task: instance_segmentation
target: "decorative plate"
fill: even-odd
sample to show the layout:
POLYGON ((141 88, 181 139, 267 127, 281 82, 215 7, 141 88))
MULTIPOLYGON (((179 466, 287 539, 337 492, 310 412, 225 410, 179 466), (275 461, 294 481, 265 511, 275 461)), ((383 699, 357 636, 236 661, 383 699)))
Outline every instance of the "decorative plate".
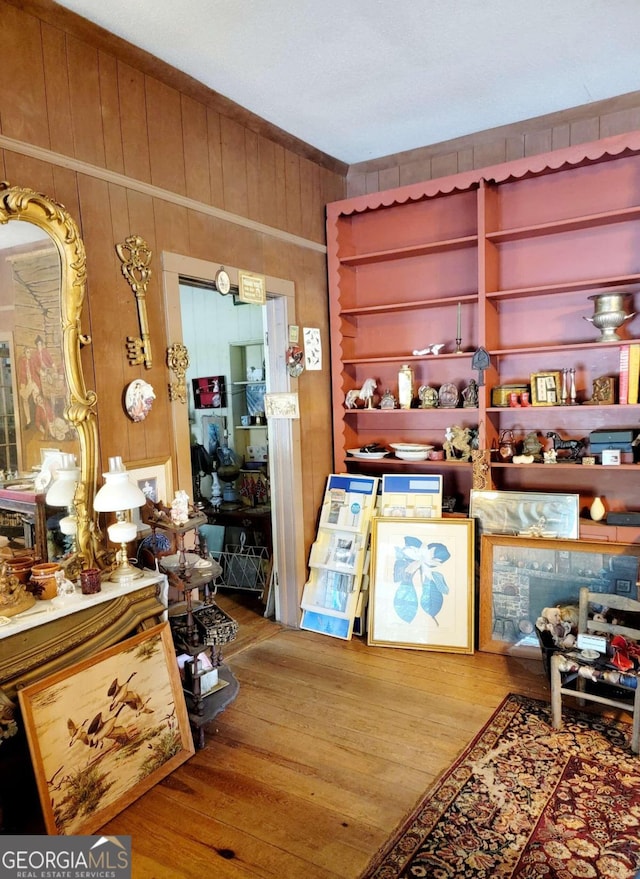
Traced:
POLYGON ((349 455, 356 458, 374 460, 379 460, 385 457, 389 454, 386 450, 373 452, 365 452, 358 448, 359 449, 347 449, 348 456, 349 455))
POLYGON ((125 408, 128 416, 135 422, 139 422, 144 420, 150 412, 155 395, 153 388, 149 383, 141 379, 136 379, 127 386, 125 393, 125 408))
POLYGON ((393 443, 389 445, 394 451, 407 452, 427 452, 433 449, 434 445, 405 443, 393 443))

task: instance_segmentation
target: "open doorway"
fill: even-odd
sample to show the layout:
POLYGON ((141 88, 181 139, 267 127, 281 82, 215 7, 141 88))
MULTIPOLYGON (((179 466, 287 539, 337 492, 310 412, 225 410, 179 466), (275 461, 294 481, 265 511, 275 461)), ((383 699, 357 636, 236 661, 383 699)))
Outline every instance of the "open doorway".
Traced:
MULTIPOLYGON (((168 344, 185 343, 180 291, 181 285, 189 284, 202 290, 202 295, 230 300, 231 315, 253 312, 247 329, 238 329, 247 318, 234 318, 233 336, 238 343, 247 332, 253 337, 249 341, 264 341, 264 372, 268 379, 270 391, 296 391, 296 381, 288 376, 285 359, 288 325, 295 322, 295 300, 293 282, 267 276, 268 303, 265 307, 234 306, 231 297, 223 297, 212 291, 214 277, 221 264, 164 253, 163 258, 163 275, 168 344)), ((301 508, 301 461, 299 420, 273 419, 268 424, 268 442, 273 556, 276 574, 273 585, 273 609, 276 620, 286 625, 297 627, 299 623, 300 594, 305 577, 304 541, 302 524, 296 520, 295 511, 301 508)), ((177 486, 192 495, 193 489, 191 461, 192 427, 189 423, 186 404, 174 400, 172 404, 174 455, 174 474, 177 486)), ((228 358, 229 336, 220 332, 220 325, 214 321, 208 324, 202 319, 197 322, 211 340, 223 339, 228 358)), ((237 268, 225 265, 233 284, 237 283, 237 268)), ((210 375, 223 375, 215 370, 210 375)), ((239 441, 234 432, 233 442, 239 441)))

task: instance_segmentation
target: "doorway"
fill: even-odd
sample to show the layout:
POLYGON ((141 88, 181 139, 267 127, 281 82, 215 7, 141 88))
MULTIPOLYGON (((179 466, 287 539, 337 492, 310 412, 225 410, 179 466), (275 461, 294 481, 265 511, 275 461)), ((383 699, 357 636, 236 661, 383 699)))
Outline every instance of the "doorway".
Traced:
MULTIPOLYGON (((298 628, 301 591, 305 578, 304 540, 302 524, 296 520, 295 511, 302 508, 300 429, 299 420, 269 419, 269 465, 270 469, 274 568, 276 573, 273 584, 274 611, 277 622, 298 628)), ((269 344, 265 346, 265 371, 269 378, 270 392, 295 391, 296 381, 288 376, 285 357, 289 324, 295 323, 295 299, 293 282, 267 276, 268 302, 261 310, 251 306, 235 306, 235 312, 251 311, 262 312, 259 320, 264 327, 269 344)), ((213 280, 221 264, 163 253, 163 281, 168 344, 184 343, 180 295, 181 283, 210 288, 203 293, 221 298, 217 292, 212 292, 213 280)), ((174 400, 172 406, 173 469, 176 486, 192 495, 191 448, 192 437, 185 403, 174 400)), ((237 284, 237 269, 224 263, 233 285, 237 284)), ((208 328, 212 338, 220 337, 218 324, 214 323, 208 328)))

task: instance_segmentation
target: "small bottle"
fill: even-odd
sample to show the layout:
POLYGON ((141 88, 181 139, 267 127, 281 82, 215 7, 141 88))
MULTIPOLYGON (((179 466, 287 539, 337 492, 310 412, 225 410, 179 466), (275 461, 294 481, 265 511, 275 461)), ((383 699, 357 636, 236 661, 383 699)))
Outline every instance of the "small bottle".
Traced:
POLYGON ((412 404, 413 396, 414 375, 413 370, 410 365, 404 364, 399 371, 398 376, 398 398, 399 408, 404 409, 410 409, 412 404))

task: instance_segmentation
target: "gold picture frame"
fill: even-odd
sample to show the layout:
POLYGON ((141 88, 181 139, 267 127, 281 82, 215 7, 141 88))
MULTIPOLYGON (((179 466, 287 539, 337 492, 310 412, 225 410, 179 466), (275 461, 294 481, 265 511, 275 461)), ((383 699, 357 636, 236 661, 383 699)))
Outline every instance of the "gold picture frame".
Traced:
POLYGON ((194 746, 169 624, 163 623, 22 689, 18 694, 46 827, 47 834, 90 835, 193 755, 194 746))
POLYGON ((428 519, 393 517, 378 517, 373 519, 372 534, 372 567, 370 581, 368 645, 385 646, 472 654, 474 650, 474 521, 470 519, 428 519))
POLYGON ((531 401, 533 406, 553 406, 561 404, 562 386, 562 371, 548 371, 530 374, 531 394, 531 401))

